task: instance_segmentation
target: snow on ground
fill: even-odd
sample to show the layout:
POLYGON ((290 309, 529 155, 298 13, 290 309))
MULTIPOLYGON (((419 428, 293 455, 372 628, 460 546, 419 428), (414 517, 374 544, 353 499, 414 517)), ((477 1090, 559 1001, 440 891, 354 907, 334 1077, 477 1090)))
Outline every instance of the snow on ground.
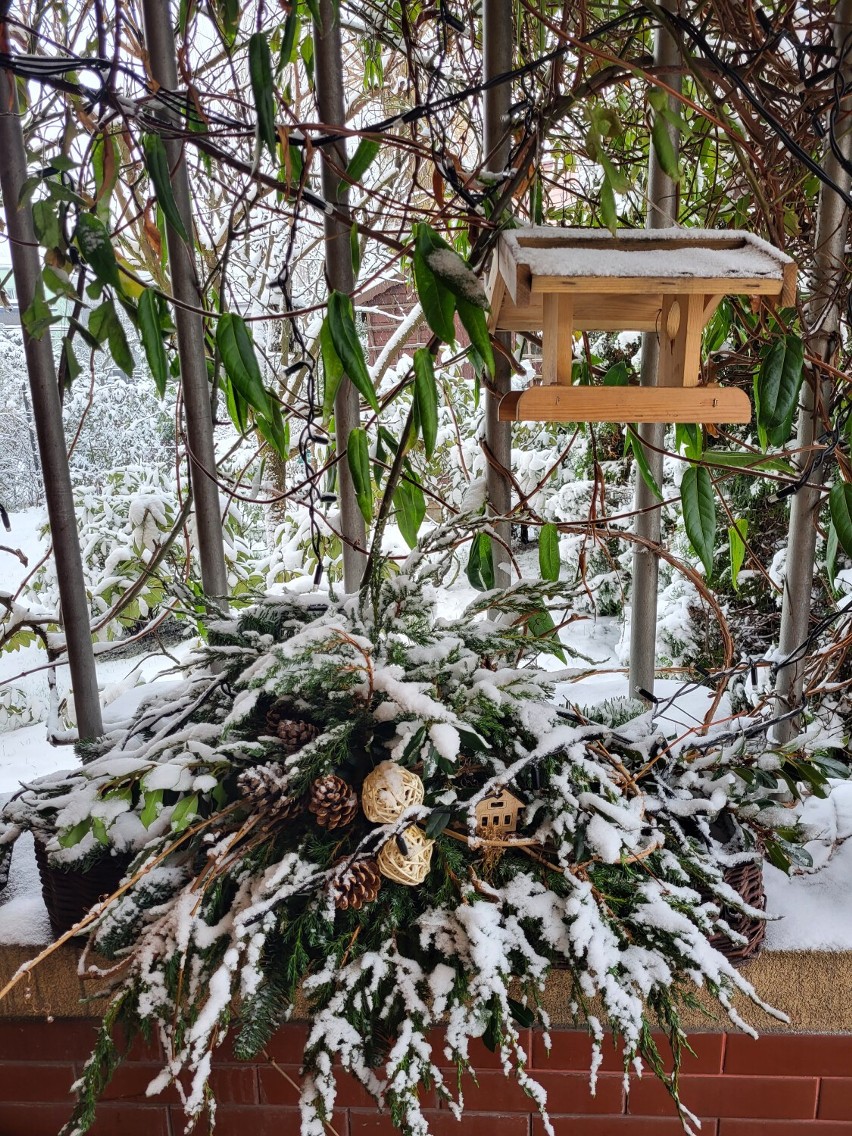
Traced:
MULTIPOLYGON (((767 949, 852 950, 852 839, 852 783, 838 783, 827 800, 809 799, 801 810, 804 822, 812 827, 813 839, 807 846, 815 867, 788 877, 767 863, 765 873, 769 912, 780 917, 768 925, 767 949)), ((568 652, 568 668, 554 656, 541 656, 540 665, 555 672, 557 700, 584 711, 605 701, 628 697, 627 673, 618 660, 626 628, 616 619, 587 617, 573 623, 561 633, 568 652)), ((0 894, 0 943, 41 944, 51 939, 29 834, 15 845, 9 885, 0 894)), ((173 661, 161 655, 114 659, 106 655, 97 661, 106 724, 114 726, 128 719, 146 694, 168 688, 173 661)), ((0 803, 32 779, 76 763, 72 747, 52 747, 47 741, 43 722, 0 733, 0 803)), ((675 738, 702 723, 714 697, 708 689, 666 678, 657 680, 655 719, 666 736, 675 738)), ((0 691, 11 679, 33 698, 48 698, 44 671, 20 678, 21 673, 45 661, 37 646, 0 657, 0 691)), ((12 516, 13 530, 6 538, 10 547, 20 548, 34 566, 43 548, 37 532, 43 515, 39 509, 12 516)), ((439 611, 448 619, 459 615, 478 595, 462 573, 440 595, 439 611)), ((3 589, 13 590, 26 571, 16 559, 0 551, 3 589)), ((725 696, 715 714, 722 720, 731 712, 725 696)), ((173 654, 180 659, 188 654, 192 644, 184 643, 173 654)), ((528 575, 538 574, 534 563, 520 565, 528 575)), ((67 690, 67 673, 59 673, 60 690, 67 690)))

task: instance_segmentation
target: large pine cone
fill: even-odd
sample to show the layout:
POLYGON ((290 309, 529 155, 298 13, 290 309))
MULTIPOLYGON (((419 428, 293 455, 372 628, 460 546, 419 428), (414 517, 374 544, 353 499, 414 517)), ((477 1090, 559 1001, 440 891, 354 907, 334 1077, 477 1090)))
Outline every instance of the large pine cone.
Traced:
POLYGON ((282 748, 289 753, 294 753, 313 740, 319 735, 320 730, 311 723, 303 720, 281 719, 278 724, 275 733, 282 748))
POLYGON ((347 870, 334 880, 332 891, 336 908, 340 910, 354 909, 359 910, 364 904, 373 902, 377 898, 381 885, 381 876, 375 858, 353 862, 347 870))
POLYGON ((251 803, 254 812, 266 814, 278 821, 286 820, 297 815, 305 809, 304 798, 287 795, 284 785, 284 767, 277 763, 272 763, 266 766, 254 767, 245 770, 239 775, 238 784, 241 795, 251 803))
POLYGON ((265 722, 268 733, 272 735, 276 735, 279 722, 290 717, 293 709, 291 702, 284 698, 279 698, 274 701, 269 708, 266 714, 265 722))
POLYGON ((353 820, 358 810, 358 798, 354 788, 337 775, 333 774, 317 778, 312 782, 310 790, 309 809, 314 815, 318 824, 330 830, 347 825, 353 820))

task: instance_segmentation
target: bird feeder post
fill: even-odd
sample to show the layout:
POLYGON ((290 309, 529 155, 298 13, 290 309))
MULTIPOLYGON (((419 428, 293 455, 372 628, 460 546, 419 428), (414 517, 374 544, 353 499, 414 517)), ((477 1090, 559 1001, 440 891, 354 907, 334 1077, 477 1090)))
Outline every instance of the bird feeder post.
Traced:
POLYGON ((570 295, 555 293, 548 293, 543 296, 543 333, 542 384, 547 385, 556 384, 569 387, 572 382, 573 332, 573 300, 570 295))

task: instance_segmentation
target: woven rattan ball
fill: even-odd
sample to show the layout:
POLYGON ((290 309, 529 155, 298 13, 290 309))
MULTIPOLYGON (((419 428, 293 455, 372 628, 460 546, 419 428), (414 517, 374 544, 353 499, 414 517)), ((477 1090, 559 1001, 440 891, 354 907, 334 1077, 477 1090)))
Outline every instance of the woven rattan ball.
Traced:
POLYGON ((380 763, 365 779, 362 786, 361 803, 365 815, 371 822, 386 824, 397 820, 407 808, 421 804, 424 799, 424 786, 419 776, 390 760, 380 763))
POLYGON ((405 853, 401 850, 396 839, 392 839, 383 846, 378 855, 377 861, 380 872, 388 879, 407 886, 415 886, 422 883, 429 871, 434 841, 428 838, 420 828, 411 825, 404 833, 402 838, 406 848, 405 853))

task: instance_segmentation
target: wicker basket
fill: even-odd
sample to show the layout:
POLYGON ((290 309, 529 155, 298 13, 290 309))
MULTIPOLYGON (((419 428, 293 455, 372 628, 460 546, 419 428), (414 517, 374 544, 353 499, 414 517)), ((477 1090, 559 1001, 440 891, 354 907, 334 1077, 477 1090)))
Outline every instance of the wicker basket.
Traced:
POLYGON ((58 938, 79 922, 96 903, 116 890, 132 859, 127 856, 107 856, 98 861, 87 870, 56 868, 50 865, 44 843, 35 838, 35 855, 42 887, 43 896, 54 938, 58 938))
MULTIPOLYGON (((753 960, 760 953, 766 932, 766 921, 723 907, 722 914, 732 928, 747 939, 745 945, 736 944, 724 934, 713 935, 709 940, 712 946, 727 958, 737 968, 753 960)), ((761 911, 765 910, 766 900, 763 883, 763 861, 759 860, 738 865, 724 870, 724 881, 735 890, 747 904, 761 911)))

